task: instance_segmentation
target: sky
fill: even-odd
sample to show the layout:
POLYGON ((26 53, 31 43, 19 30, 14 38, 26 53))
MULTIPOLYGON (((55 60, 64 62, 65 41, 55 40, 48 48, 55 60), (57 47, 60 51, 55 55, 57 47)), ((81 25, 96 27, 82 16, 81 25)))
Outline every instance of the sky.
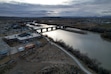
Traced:
POLYGON ((0 16, 8 16, 25 17, 51 17, 55 16, 53 17, 63 16, 68 17, 66 16, 71 17, 79 17, 96 16, 111 16, 111 0, 0 0, 0 16))

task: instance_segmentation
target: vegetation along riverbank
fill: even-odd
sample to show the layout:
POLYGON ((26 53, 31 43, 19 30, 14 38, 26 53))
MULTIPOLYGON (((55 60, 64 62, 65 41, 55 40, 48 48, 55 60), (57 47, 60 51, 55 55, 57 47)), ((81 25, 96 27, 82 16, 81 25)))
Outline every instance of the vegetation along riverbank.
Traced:
POLYGON ((73 30, 69 29, 65 28, 67 29, 63 29, 63 30, 76 33, 81 34, 88 34, 86 32, 82 31, 73 30))
POLYGON ((74 49, 70 46, 65 44, 62 40, 56 41, 55 42, 52 38, 48 37, 50 40, 64 48, 64 49, 72 54, 80 60, 87 65, 87 67, 91 69, 97 73, 98 74, 110 74, 111 72, 108 70, 107 70, 100 66, 100 64, 96 59, 92 59, 87 56, 87 55, 82 53, 78 50, 74 49))

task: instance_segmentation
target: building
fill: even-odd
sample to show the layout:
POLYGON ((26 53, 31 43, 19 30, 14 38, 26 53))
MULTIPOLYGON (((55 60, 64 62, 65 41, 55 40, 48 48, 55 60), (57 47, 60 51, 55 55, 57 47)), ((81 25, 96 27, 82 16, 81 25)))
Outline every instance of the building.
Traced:
POLYGON ((37 33, 33 33, 25 32, 26 33, 16 34, 10 36, 6 36, 5 39, 10 40, 16 40, 20 42, 32 39, 36 38, 40 38, 41 36, 41 35, 37 33))

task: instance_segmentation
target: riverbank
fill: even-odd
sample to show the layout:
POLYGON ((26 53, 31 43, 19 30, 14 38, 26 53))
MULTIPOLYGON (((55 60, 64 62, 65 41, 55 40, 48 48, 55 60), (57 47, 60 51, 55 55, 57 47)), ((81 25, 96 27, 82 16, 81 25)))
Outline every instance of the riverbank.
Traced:
POLYGON ((102 38, 108 41, 111 41, 111 32, 104 32, 106 33, 102 33, 101 36, 102 38))
POLYGON ((111 41, 111 28, 110 30, 111 25, 107 30, 107 28, 103 27, 98 27, 100 26, 95 27, 97 26, 93 27, 84 27, 86 26, 82 27, 78 26, 80 27, 77 26, 75 26, 71 28, 81 29, 79 30, 84 30, 92 32, 99 33, 102 39, 103 37, 104 40, 111 41))
POLYGON ((80 31, 76 30, 73 29, 75 28, 65 28, 67 29, 63 29, 63 30, 76 33, 81 34, 87 34, 87 32, 83 31, 78 30, 80 31))
MULTIPOLYGON (((10 31, 9 31, 8 30, 6 31, 7 33, 6 35, 8 35, 9 34, 9 32, 12 34, 14 33, 10 31)), ((25 72, 21 70, 15 70, 19 72, 25 72)), ((44 50, 46 52, 47 50, 45 50, 45 49, 47 49, 47 48, 44 48, 44 50)), ((30 64, 32 62, 28 63, 26 65, 30 64)), ((33 65, 36 65, 36 63, 39 63, 37 62, 34 64, 33 65)), ((21 62, 23 62, 23 60, 20 60, 21 62)), ((27 62, 27 60, 24 61, 24 62, 27 62)), ((60 70, 63 67, 59 68, 60 70)), ((2 36, 6 36, 4 34, 2 36)), ((73 37, 69 39, 73 39, 73 37)), ((87 38, 87 40, 91 38, 87 38)), ((67 68, 63 70, 67 70, 67 68)), ((63 35, 63 33, 60 34, 63 35)), ((60 37, 59 35, 56 35, 60 37)), ((22 67, 19 67, 19 68, 22 68, 22 67)), ((78 35, 80 35, 79 33, 78 35)), ((86 36, 85 34, 84 36, 86 36)), ((66 40, 68 40, 68 38, 66 40)), ((42 51, 41 51, 42 54, 42 51)), ((52 57, 53 57, 53 54, 52 57)), ((13 31, 13 29, 12 30, 13 31)), ((40 60, 39 58, 38 58, 40 60)), ((57 69, 58 70, 58 68, 57 69)), ((47 71, 45 70, 45 71, 47 71)), ((1 28, 2 29, 2 28, 1 28)), ((15 29, 16 30, 16 29, 15 29)), ((15 31, 14 31, 15 32, 15 31)), ((18 33, 18 32, 17 32, 18 33)), ((69 33, 69 32, 68 32, 69 33)), ((54 35, 54 34, 53 34, 54 35)), ((70 36, 70 35, 69 35, 70 36)), ((64 37, 65 37, 65 36, 64 37)), ((80 40, 81 41, 81 40, 80 40)), ((76 41, 75 41, 76 42, 76 41)), ((79 45, 80 46, 80 45, 79 45)), ((38 48, 37 48, 38 49, 38 48)), ((52 50, 52 49, 51 49, 52 50)), ((96 49, 97 50, 97 49, 96 49)), ((97 52, 97 51, 96 51, 97 52)), ((37 53, 38 54, 38 53, 37 53)), ((27 57, 27 56, 26 56, 27 57)), ((60 56, 59 56, 60 57, 60 56)), ((103 57, 103 56, 102 56, 103 57)), ((46 58, 46 57, 45 58, 46 58)), ((18 58, 17 58, 18 59, 18 58)), ((61 59, 62 59, 62 58, 61 59)), ((49 61, 48 62, 49 62, 49 61)), ((57 62, 57 61, 56 61, 57 62)), ((34 63, 34 62, 33 62, 34 63)), ((37 64, 38 65, 38 64, 37 64)), ((49 64, 50 65, 50 64, 49 64)), ((60 65, 60 64, 59 64, 60 65)), ((25 66, 25 65, 24 65, 25 66)), ((31 65, 30 66, 31 66, 31 65)), ((53 68, 53 67, 52 67, 53 68)), ((48 70, 49 70, 49 69, 48 70)), ((54 69, 55 70, 55 69, 54 69)), ((52 70, 51 71, 52 71, 52 70)))
POLYGON ((62 41, 54 41, 51 37, 50 40, 56 43, 62 47, 67 51, 74 55, 75 56, 83 62, 84 62, 87 67, 93 70, 98 74, 110 74, 110 71, 107 70, 101 67, 100 68, 100 63, 98 62, 96 62, 98 61, 94 59, 90 59, 87 55, 83 54, 78 50, 73 49, 73 48, 68 45, 67 45, 62 41))
MULTIPOLYGON (((79 67, 67 54, 62 51, 57 47, 54 45, 50 44, 47 40, 42 37, 40 39, 36 39, 36 40, 33 39, 31 40, 26 43, 21 43, 15 44, 18 42, 12 42, 14 45, 10 48, 13 48, 14 51, 17 50, 17 52, 6 57, 1 60, 0 61, 0 74, 72 74, 76 73, 81 74, 85 74, 79 67), (29 44, 31 43, 36 43, 36 46, 33 48, 31 48, 27 50, 26 49, 23 51, 18 51, 18 48, 22 46, 26 46, 24 45, 29 44), (38 40, 41 45, 42 46, 37 46, 37 42, 38 40)), ((7 24, 8 25, 3 25, 2 23, 1 27, 0 27, 3 32, 4 33, 0 32, 0 33, 2 38, 1 39, 4 37, 8 35, 12 35, 17 33, 17 34, 25 31, 22 28, 22 32, 21 30, 22 27, 21 27, 18 29, 9 28, 11 25, 7 24), (7 28, 9 29, 3 30, 6 28, 9 27, 7 28)), ((30 31, 26 26, 27 30, 26 31, 30 32, 30 31)), ((5 48, 1 46, 0 50, 5 48)))
MULTIPOLYGON (((83 18, 80 17, 76 18, 72 17, 74 18, 66 17, 62 18, 64 17, 45 17, 47 18, 42 18, 38 19, 39 21, 39 23, 43 23, 51 25, 54 24, 55 25, 59 25, 66 26, 78 29, 89 31, 93 32, 100 33, 100 34, 106 32, 110 32, 111 34, 111 18, 108 18, 104 17, 106 18, 100 17, 83 17, 85 18, 81 17, 83 18)), ((107 39, 111 39, 111 37, 109 38, 106 37, 105 41, 107 39)), ((74 32, 75 31, 69 30, 66 31, 74 32)), ((102 38, 104 39, 103 36, 102 38)))

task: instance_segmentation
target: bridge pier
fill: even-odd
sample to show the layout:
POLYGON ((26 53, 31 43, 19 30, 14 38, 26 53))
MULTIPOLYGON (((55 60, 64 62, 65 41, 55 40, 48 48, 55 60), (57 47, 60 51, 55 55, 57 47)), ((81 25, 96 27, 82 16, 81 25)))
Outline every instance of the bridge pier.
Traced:
POLYGON ((65 27, 66 26, 62 26, 63 30, 65 27))
POLYGON ((43 29, 40 29, 42 34, 43 30, 43 29))
POLYGON ((58 29, 65 29, 67 27, 65 26, 57 26, 53 27, 49 27, 43 28, 35 29, 36 31, 39 30, 40 30, 40 33, 43 33, 45 31, 42 29, 45 29, 46 32, 51 31, 58 29))
POLYGON ((51 27, 51 32, 53 29, 53 27, 51 27))
POLYGON ((48 32, 48 28, 46 28, 47 33, 48 32))
POLYGON ((54 28, 57 29, 57 26, 54 28))
POLYGON ((67 27, 63 26, 60 26, 60 29, 65 29, 67 27))

